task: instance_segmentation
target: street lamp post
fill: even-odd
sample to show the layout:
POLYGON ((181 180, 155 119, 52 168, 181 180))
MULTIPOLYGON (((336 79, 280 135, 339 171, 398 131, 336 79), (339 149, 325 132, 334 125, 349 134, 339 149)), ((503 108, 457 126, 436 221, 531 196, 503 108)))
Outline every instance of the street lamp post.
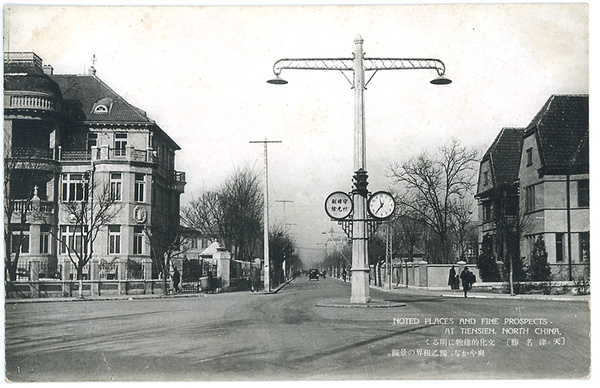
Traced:
POLYGON ((369 288, 368 239, 367 198, 369 193, 367 189, 366 150, 366 141, 364 107, 364 91, 367 84, 379 70, 430 69, 436 70, 439 76, 430 82, 437 85, 450 84, 450 80, 444 77, 445 71, 445 66, 443 62, 437 59, 365 58, 363 54, 363 40, 359 33, 354 40, 355 46, 353 58, 318 58, 280 59, 274 63, 273 70, 276 77, 266 82, 273 84, 288 84, 280 76, 282 69, 319 70, 332 70, 341 71, 351 85, 354 90, 355 101, 354 106, 354 187, 352 194, 354 209, 351 222, 352 234, 351 303, 370 303, 369 288), (352 82, 343 71, 352 71, 354 76, 352 82), (373 71, 371 77, 365 82, 365 71, 373 71))

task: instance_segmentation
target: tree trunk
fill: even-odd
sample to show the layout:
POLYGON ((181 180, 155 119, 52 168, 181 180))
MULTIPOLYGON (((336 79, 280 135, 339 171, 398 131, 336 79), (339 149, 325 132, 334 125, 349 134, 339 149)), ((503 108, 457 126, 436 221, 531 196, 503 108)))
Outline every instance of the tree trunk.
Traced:
POLYGON ((168 294, 168 271, 165 269, 164 268, 162 272, 163 278, 163 294, 166 295, 168 294))
POLYGON ((83 282, 82 269, 80 265, 77 269, 77 276, 79 280, 78 293, 78 298, 83 298, 83 282))

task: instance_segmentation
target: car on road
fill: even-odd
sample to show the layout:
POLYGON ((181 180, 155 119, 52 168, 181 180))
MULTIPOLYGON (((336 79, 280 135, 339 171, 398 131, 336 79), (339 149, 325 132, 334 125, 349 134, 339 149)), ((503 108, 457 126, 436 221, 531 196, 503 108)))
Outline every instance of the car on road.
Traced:
POLYGON ((318 270, 316 269, 311 269, 310 268, 308 278, 309 276, 309 281, 314 279, 318 281, 320 275, 318 270))

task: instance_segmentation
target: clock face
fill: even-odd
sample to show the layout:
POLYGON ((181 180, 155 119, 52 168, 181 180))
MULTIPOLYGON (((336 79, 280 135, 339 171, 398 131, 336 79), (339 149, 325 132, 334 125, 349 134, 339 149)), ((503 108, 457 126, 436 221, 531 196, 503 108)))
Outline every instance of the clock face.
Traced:
POLYGON ((395 212, 396 203, 392 195, 387 192, 380 191, 375 193, 368 199, 367 208, 371 216, 378 219, 385 219, 391 216, 395 212))

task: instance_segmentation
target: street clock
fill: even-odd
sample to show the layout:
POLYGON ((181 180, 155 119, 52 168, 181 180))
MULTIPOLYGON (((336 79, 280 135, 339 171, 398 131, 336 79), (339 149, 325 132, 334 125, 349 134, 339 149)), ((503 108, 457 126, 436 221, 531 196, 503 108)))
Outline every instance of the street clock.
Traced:
POLYGON ((353 202, 348 194, 340 191, 337 191, 330 194, 327 198, 325 202, 325 210, 328 216, 333 219, 337 220, 341 220, 346 218, 352 213, 353 209, 353 202))
POLYGON ((381 220, 389 218, 393 214, 395 210, 396 204, 395 200, 392 195, 388 192, 383 191, 379 191, 370 196, 367 202, 367 209, 370 215, 375 218, 381 220))

